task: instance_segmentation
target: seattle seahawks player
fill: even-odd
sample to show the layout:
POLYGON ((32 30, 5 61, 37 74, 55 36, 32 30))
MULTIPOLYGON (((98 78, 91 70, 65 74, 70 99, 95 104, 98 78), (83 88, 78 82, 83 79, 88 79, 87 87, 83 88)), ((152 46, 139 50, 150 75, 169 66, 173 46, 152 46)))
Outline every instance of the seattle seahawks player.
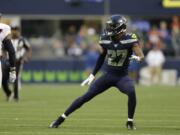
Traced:
POLYGON ((128 96, 128 119, 126 124, 127 128, 132 130, 136 129, 135 125, 134 125, 133 121, 136 105, 136 97, 135 88, 133 82, 128 76, 128 67, 130 60, 130 59, 138 61, 140 61, 144 59, 144 55, 138 43, 137 35, 133 34, 127 34, 126 31, 127 22, 125 18, 122 16, 118 15, 114 15, 110 17, 110 18, 106 23, 106 27, 105 32, 101 35, 99 43, 103 50, 98 59, 95 67, 92 73, 86 80, 82 82, 81 86, 84 86, 86 84, 90 85, 89 90, 83 95, 76 99, 64 113, 55 121, 48 127, 52 128, 56 128, 73 112, 79 108, 85 103, 89 101, 96 96, 101 93, 105 91, 109 88, 114 86, 115 87, 120 91, 128 96), (95 76, 103 64, 106 57, 107 55, 107 59, 105 64, 106 68, 105 70, 106 72, 99 78, 95 80, 95 76), (136 55, 131 55, 134 53, 136 55))
MULTIPOLYGON (((16 78, 15 63, 15 51, 11 41, 10 33, 11 35, 11 30, 10 26, 7 25, 3 23, 0 23, 0 56, 2 59, 2 48, 3 48, 8 52, 9 58, 10 67, 9 76, 9 80, 10 82, 14 82, 16 78)), ((0 88, 2 84, 2 76, 1 63, 1 59, 0 62, 0 88)), ((0 20, 1 18, 1 12, 0 14, 0 20)))

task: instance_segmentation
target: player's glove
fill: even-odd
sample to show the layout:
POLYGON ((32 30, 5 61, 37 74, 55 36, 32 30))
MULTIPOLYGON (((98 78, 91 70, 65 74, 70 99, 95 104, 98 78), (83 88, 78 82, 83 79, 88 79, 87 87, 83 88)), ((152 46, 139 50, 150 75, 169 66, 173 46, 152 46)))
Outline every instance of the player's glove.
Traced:
POLYGON ((140 57, 135 55, 131 55, 130 60, 134 60, 140 62, 141 60, 141 58, 140 57))
POLYGON ((88 78, 81 83, 81 86, 83 86, 87 84, 90 85, 95 78, 96 77, 92 74, 90 74, 88 78))
POLYGON ((9 82, 14 83, 16 79, 16 68, 15 67, 11 67, 10 69, 9 76, 9 82))

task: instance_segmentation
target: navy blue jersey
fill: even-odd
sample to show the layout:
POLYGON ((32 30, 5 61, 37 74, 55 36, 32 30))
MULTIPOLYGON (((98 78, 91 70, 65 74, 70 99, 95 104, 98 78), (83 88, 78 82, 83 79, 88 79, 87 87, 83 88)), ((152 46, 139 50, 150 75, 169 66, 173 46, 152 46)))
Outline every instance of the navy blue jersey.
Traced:
POLYGON ((138 42, 138 40, 136 35, 134 34, 126 34, 122 36, 120 40, 115 42, 116 41, 110 40, 112 39, 108 36, 104 34, 102 34, 100 38, 99 44, 103 49, 107 50, 107 55, 105 65, 106 68, 105 69, 107 72, 112 73, 119 75, 126 75, 128 72, 128 68, 130 60, 129 58, 130 58, 133 52, 132 49, 136 42, 137 44, 138 42))

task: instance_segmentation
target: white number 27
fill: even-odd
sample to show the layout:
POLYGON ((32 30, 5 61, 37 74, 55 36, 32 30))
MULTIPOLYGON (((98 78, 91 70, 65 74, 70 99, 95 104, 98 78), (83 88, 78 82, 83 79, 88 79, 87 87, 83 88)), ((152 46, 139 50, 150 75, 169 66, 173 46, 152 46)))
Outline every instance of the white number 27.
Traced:
POLYGON ((125 60, 127 56, 128 51, 125 49, 123 50, 108 50, 108 65, 115 66, 123 66, 125 60))

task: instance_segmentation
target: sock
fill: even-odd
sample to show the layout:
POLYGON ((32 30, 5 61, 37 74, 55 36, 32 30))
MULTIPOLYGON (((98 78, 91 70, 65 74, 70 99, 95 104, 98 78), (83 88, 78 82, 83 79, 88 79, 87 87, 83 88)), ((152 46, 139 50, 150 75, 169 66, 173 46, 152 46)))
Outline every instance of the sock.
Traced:
POLYGON ((133 119, 128 118, 128 121, 133 121, 133 119))
POLYGON ((68 117, 64 114, 62 114, 61 117, 65 119, 68 117))

